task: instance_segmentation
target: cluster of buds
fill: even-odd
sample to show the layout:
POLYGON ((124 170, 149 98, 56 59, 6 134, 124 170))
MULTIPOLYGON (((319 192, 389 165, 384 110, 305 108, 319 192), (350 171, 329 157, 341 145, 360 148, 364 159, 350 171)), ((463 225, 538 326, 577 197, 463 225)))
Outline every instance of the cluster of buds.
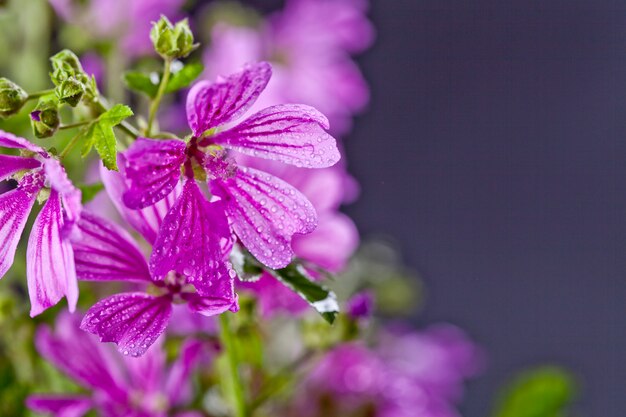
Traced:
POLYGON ((74 107, 84 98, 88 99, 97 96, 97 89, 94 82, 85 72, 77 56, 72 52, 68 50, 64 50, 51 57, 52 68, 51 79, 56 86, 55 90, 55 94, 60 103, 69 105, 74 107))

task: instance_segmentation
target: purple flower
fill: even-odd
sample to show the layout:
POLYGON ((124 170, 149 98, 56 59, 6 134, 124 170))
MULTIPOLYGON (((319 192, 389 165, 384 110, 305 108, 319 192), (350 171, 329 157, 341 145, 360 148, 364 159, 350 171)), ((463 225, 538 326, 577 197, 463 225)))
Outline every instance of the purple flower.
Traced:
POLYGON ((262 62, 247 66, 240 72, 212 83, 204 81, 196 84, 187 97, 187 119, 193 135, 189 141, 139 138, 126 152, 126 175, 130 189, 123 195, 127 207, 138 209, 148 207, 164 198, 179 183, 182 167, 184 182, 186 202, 179 201, 164 220, 150 262, 151 271, 160 279, 171 271, 186 275, 193 283, 209 285, 214 274, 224 270, 214 255, 225 242, 210 241, 211 235, 206 233, 215 221, 210 215, 201 213, 211 208, 215 213, 223 209, 234 232, 244 245, 259 261, 272 268, 283 268, 292 261, 291 239, 294 235, 313 232, 317 223, 316 211, 304 195, 283 180, 262 171, 238 165, 234 159, 227 157, 226 148, 242 154, 274 160, 305 168, 323 168, 335 164, 340 158, 335 139, 326 133, 328 120, 315 109, 302 105, 278 105, 261 110, 238 124, 233 123, 253 105, 271 77, 271 66, 262 62), (218 200, 207 203, 194 179, 199 175, 206 178, 209 190, 218 200))
POLYGON ((15 175, 19 178, 17 187, 0 195, 0 278, 5 275, 12 264, 18 243, 35 200, 49 193, 47 200, 37 217, 32 228, 27 247, 27 279, 31 305, 30 316, 34 317, 46 309, 58 303, 63 296, 67 296, 69 311, 74 311, 78 296, 78 289, 74 265, 74 259, 68 237, 81 213, 81 192, 72 185, 59 161, 50 156, 46 151, 22 138, 0 131, 0 147, 20 150, 24 156, 0 155, 0 181, 8 179, 15 175))
POLYGON ((371 44, 375 33, 366 16, 367 6, 366 0, 290 0, 283 11, 272 16, 257 28, 248 28, 220 23, 213 29, 210 47, 204 55, 209 77, 229 73, 247 61, 270 60, 276 68, 276 74, 259 106, 267 106, 284 102, 299 102, 314 106, 328 116, 334 133, 343 133, 350 128, 352 116, 366 105, 369 99, 368 87, 356 64, 350 59, 350 54, 361 52, 371 44))
MULTIPOLYGON (((190 375, 201 357, 201 344, 192 340, 185 343, 177 360, 167 367, 164 351, 156 348, 140 359, 121 357, 109 348, 96 342, 92 336, 79 330, 77 318, 64 313, 57 319, 56 332, 52 332, 48 327, 43 326, 38 329, 36 336, 36 345, 40 354, 89 392, 85 394, 31 395, 27 401, 28 407, 37 412, 46 412, 58 417, 78 417, 84 415, 91 409, 97 409, 101 415, 108 417, 166 417, 172 415, 171 410, 178 409, 190 401, 190 375)), ((180 413, 175 416, 201 415, 180 413)))
MULTIPOLYGON (((279 164, 269 160, 262 160, 239 155, 237 162, 264 171, 283 179, 303 193, 313 205, 318 215, 318 226, 311 234, 293 236, 293 247, 295 255, 300 259, 331 272, 341 272, 359 244, 358 232, 352 220, 347 216, 339 212, 340 205, 351 201, 358 192, 357 186, 341 163, 326 169, 312 170, 279 164)), ((307 310, 307 303, 299 296, 287 288, 266 272, 258 281, 242 283, 242 287, 253 290, 257 295, 262 314, 269 315, 282 311, 297 313, 307 310)), ((316 276, 316 272, 312 270, 311 275, 316 276)))
POLYGON ((358 343, 341 345, 328 353, 316 367, 303 388, 303 399, 297 403, 304 416, 318 408, 317 399, 328 405, 329 401, 345 415, 360 410, 369 410, 369 415, 380 417, 406 417, 419 415, 425 417, 458 417, 454 406, 461 397, 464 380, 477 374, 482 366, 482 353, 459 329, 449 325, 437 325, 420 332, 406 330, 386 332, 376 347, 370 348, 358 343))
POLYGON ((123 355, 142 356, 165 329, 171 317, 173 304, 186 303, 191 311, 207 316, 238 310, 237 297, 234 291, 234 272, 227 261, 232 242, 230 231, 220 203, 210 203, 202 195, 196 182, 188 179, 182 187, 175 187, 168 196, 155 205, 141 210, 130 210, 121 203, 121 197, 126 189, 121 174, 102 169, 101 176, 114 203, 121 211, 122 216, 151 243, 168 255, 163 258, 163 263, 149 265, 139 246, 125 230, 111 222, 88 212, 83 213, 72 239, 78 278, 83 280, 136 282, 151 287, 149 292, 131 292, 118 294, 105 298, 90 308, 82 321, 81 328, 99 336, 102 342, 115 342, 123 355), (171 241, 162 241, 157 233, 159 229, 169 230, 174 225, 182 233, 171 241), (180 251, 186 251, 196 257, 182 265, 180 251), (178 250, 176 246, 183 234, 192 239, 178 250), (190 219, 195 222, 193 226, 187 223, 190 219))
POLYGON ((132 56, 153 53, 152 45, 148 35, 153 21, 157 21, 162 14, 174 20, 185 1, 183 0, 91 0, 84 6, 79 1, 71 0, 49 0, 58 15, 64 20, 83 27, 89 33, 99 39, 119 39, 124 52, 132 56))

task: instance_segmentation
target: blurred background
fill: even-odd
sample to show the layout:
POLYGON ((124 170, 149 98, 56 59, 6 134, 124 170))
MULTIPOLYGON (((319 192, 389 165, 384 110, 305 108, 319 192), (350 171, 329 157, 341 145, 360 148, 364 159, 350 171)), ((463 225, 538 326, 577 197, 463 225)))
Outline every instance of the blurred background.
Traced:
POLYGON ((360 60, 373 89, 369 111, 358 120, 346 146, 352 172, 363 185, 361 199, 348 209, 364 235, 385 233, 397 241, 406 262, 418 270, 428 292, 425 308, 417 321, 448 320, 464 328, 488 350, 489 366, 483 377, 471 382, 462 409, 464 417, 487 416, 492 392, 516 369, 541 362, 560 363, 581 376, 584 394, 580 406, 581 415, 619 417, 626 411, 625 315, 626 285, 626 163, 626 3, 614 1, 501 1, 395 0, 373 2, 371 16, 378 30, 377 44, 360 60))

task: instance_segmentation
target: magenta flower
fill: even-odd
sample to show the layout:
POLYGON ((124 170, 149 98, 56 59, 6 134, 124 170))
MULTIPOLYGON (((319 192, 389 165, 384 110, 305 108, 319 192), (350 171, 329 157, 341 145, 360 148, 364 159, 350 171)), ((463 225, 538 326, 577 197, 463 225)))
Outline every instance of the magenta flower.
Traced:
MULTIPOLYGON (((121 209, 121 214, 150 242, 160 243, 155 231, 172 224, 180 224, 180 230, 192 239, 188 244, 190 252, 198 256, 187 265, 178 264, 181 258, 174 255, 168 259, 168 273, 156 277, 138 245, 126 231, 115 224, 98 216, 85 212, 77 224, 77 230, 72 239, 78 278, 83 280, 136 282, 151 287, 149 292, 132 292, 117 294, 103 299, 90 308, 82 321, 81 328, 99 336, 101 341, 117 343, 119 351, 125 355, 142 356, 165 329, 171 317, 173 303, 185 303, 192 312, 207 316, 238 310, 237 297, 234 291, 234 272, 227 261, 232 242, 230 231, 220 203, 210 203, 201 194, 195 181, 186 181, 181 190, 176 188, 165 198, 155 205, 141 210, 130 210, 121 204, 121 196, 125 190, 125 185, 120 174, 102 170, 102 178, 115 205, 121 209), (186 219, 194 219, 199 228, 189 228, 186 219), (195 275, 201 265, 213 269, 195 275), (204 282, 194 277, 211 276, 210 282, 204 282), (210 256, 211 261, 203 261, 210 256)), ((162 250, 175 252, 173 246, 163 243, 162 250)))
POLYGON ((211 35, 211 43, 204 56, 209 77, 230 73, 246 62, 265 60, 272 61, 276 74, 258 106, 268 106, 285 102, 298 102, 313 106, 329 117, 334 133, 343 133, 350 129, 352 116, 364 108, 369 99, 368 86, 356 64, 350 59, 350 54, 361 52, 372 43, 374 31, 366 16, 367 0, 288 0, 283 11, 275 14, 255 28, 233 26, 223 23, 216 25, 211 35))
POLYGON ((157 21, 162 14, 174 19, 185 2, 184 0, 91 0, 86 3, 74 0, 49 0, 59 17, 68 22, 81 26, 90 34, 99 39, 119 40, 125 53, 132 56, 153 53, 153 48, 148 35, 150 31, 152 22, 157 21))
MULTIPOLYGON (((339 211, 340 205, 351 201, 358 192, 358 187, 342 165, 338 164, 329 168, 313 170, 279 164, 269 160, 262 160, 245 156, 238 156, 237 162, 264 171, 283 179, 303 193, 313 205, 318 215, 318 226, 311 234, 293 236, 293 247, 295 255, 305 262, 335 273, 341 271, 358 246, 359 238, 356 227, 350 218, 339 211)), ((252 290, 257 294, 261 313, 267 316, 283 311, 293 314, 305 311, 308 307, 306 301, 265 272, 258 281, 241 283, 241 286, 252 290)), ((315 271, 310 271, 312 276, 316 276, 315 271)))
POLYGON ((245 246, 259 261, 272 268, 283 268, 292 261, 291 239, 294 235, 310 233, 316 228, 317 217, 313 206, 298 190, 276 177, 258 170, 240 166, 226 154, 225 148, 247 155, 275 160, 301 167, 320 168, 334 165, 340 158, 335 140, 324 130, 328 128, 328 120, 315 109, 302 105, 279 105, 264 109, 232 127, 233 121, 239 118, 253 105, 271 77, 271 66, 263 62, 245 67, 242 71, 213 83, 200 81, 191 90, 187 99, 187 119, 193 135, 187 143, 180 140, 158 140, 139 138, 126 152, 126 175, 130 189, 123 195, 127 207, 138 209, 147 207, 161 200, 179 183, 182 168, 185 186, 187 201, 179 201, 164 220, 150 262, 150 268, 156 278, 161 279, 171 271, 186 275, 191 282, 209 285, 214 276, 225 270, 213 255, 224 243, 209 240, 213 219, 200 213, 206 207, 222 207, 234 232, 245 246), (195 179, 199 171, 206 175, 209 191, 219 200, 207 205, 195 179))
POLYGON ((141 359, 121 357, 111 350, 95 341, 92 336, 80 331, 76 317, 64 314, 57 318, 56 333, 43 326, 38 329, 36 336, 36 345, 40 354, 83 387, 89 391, 87 394, 77 394, 31 395, 27 401, 28 407, 37 412, 49 413, 57 417, 79 417, 84 415, 91 409, 96 409, 105 417, 141 417, 200 416, 203 414, 191 412, 172 414, 174 408, 179 409, 190 401, 190 375, 201 357, 201 344, 194 341, 185 343, 177 360, 167 367, 164 351, 155 349, 141 359))
POLYGON ((371 348, 355 343, 342 345, 329 352, 316 367, 303 388, 302 399, 297 405, 305 417, 317 409, 316 398, 322 400, 327 407, 329 401, 343 413, 349 415, 357 410, 369 410, 368 415, 379 417, 410 417, 418 415, 425 417, 458 417, 455 405, 461 396, 464 380, 476 375, 482 367, 483 360, 480 350, 457 328, 447 325, 438 325, 421 332, 410 331, 390 332, 382 337, 379 345, 371 348))
POLYGON ((78 289, 74 265, 74 258, 68 238, 73 226, 81 214, 81 192, 72 185, 59 161, 50 156, 46 151, 24 139, 0 130, 0 147, 19 149, 25 156, 0 155, 0 182, 17 174, 19 178, 17 187, 0 195, 0 278, 4 276, 12 264, 19 241, 29 215, 37 198, 49 192, 49 197, 37 217, 32 228, 27 247, 27 279, 31 305, 30 316, 34 317, 46 309, 58 303, 63 296, 67 296, 69 311, 74 311, 78 296, 78 289))

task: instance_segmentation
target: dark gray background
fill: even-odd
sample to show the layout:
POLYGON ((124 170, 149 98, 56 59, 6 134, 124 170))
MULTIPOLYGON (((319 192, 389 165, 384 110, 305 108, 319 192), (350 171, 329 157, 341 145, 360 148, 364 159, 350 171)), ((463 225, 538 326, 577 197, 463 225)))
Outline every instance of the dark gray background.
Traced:
POLYGON ((364 187, 360 203, 349 209, 364 234, 385 232, 399 240, 406 260, 422 274, 431 295, 422 321, 449 320, 466 328, 488 351, 491 363, 484 377, 470 386, 463 409, 466 417, 486 417, 495 388, 519 367, 551 361, 569 366, 584 378, 584 397, 579 406, 586 416, 622 417, 626 414, 626 174, 626 2, 526 1, 522 2, 394 0, 373 2, 372 16, 379 30, 378 43, 362 60, 365 72, 372 84, 373 98, 370 111, 359 120, 347 146, 351 168, 364 187))
MULTIPOLYGON (((360 202, 349 209, 364 235, 386 233, 400 241, 406 261, 421 273, 431 296, 420 323, 448 320, 466 328, 488 351, 490 366, 483 377, 469 386, 463 410, 464 417, 486 417, 496 388, 513 372, 529 365, 550 362, 568 366, 584 378, 584 396, 580 403, 581 414, 591 417, 624 417, 626 411, 626 198, 626 1, 525 1, 373 0, 372 17, 378 28, 378 44, 360 60, 372 85, 373 99, 369 111, 357 121, 355 131, 346 142, 351 169, 364 186, 360 202)), ((258 0, 256 4, 278 3, 258 0)))

